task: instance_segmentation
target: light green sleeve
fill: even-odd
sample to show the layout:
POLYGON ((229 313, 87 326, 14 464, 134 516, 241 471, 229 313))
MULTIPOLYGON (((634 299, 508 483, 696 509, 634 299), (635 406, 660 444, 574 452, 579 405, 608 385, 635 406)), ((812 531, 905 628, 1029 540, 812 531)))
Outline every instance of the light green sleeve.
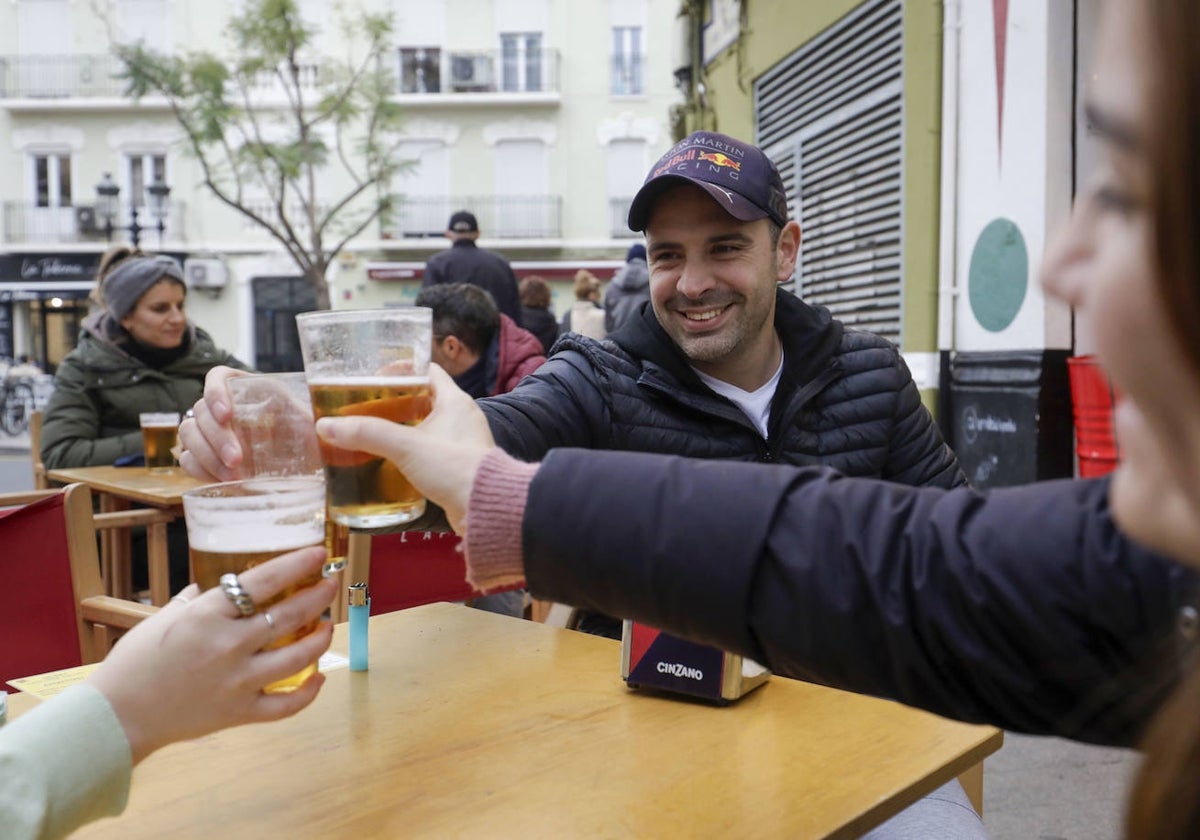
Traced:
POLYGON ((5 840, 49 840, 63 837, 87 822, 121 813, 126 806, 132 770, 131 750, 124 732, 108 700, 92 686, 81 685, 70 688, 0 728, 0 824, 5 840))

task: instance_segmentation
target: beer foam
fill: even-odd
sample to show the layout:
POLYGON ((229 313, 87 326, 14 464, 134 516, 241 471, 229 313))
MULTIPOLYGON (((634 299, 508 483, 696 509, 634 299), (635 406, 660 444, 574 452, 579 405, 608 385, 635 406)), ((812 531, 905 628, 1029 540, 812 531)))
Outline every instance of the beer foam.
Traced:
POLYGON ((190 545, 199 550, 222 553, 276 551, 281 554, 295 549, 324 543, 324 516, 308 516, 305 520, 282 523, 265 521, 264 512, 222 512, 220 526, 203 528, 194 533, 190 528, 188 536, 190 545))

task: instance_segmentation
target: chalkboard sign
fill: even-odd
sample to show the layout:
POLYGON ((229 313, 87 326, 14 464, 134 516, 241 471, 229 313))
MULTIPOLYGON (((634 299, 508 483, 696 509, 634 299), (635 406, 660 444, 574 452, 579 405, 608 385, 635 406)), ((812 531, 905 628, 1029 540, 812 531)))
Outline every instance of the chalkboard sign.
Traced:
POLYGON ((14 358, 13 320, 13 311, 11 302, 0 303, 0 358, 14 358))

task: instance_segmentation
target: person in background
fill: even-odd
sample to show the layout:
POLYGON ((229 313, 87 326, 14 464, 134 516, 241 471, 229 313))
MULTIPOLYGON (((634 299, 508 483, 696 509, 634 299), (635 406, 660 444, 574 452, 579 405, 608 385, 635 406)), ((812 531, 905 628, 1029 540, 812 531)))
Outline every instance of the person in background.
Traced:
POLYGON ((559 335, 575 333, 599 340, 605 337, 604 320, 604 310, 599 306, 601 283, 592 273, 585 269, 579 269, 576 274, 574 284, 575 301, 570 309, 566 312, 561 320, 559 335))
MULTIPOLYGON (((103 255, 98 270, 98 283, 94 295, 101 308, 84 319, 78 344, 63 360, 56 370, 54 390, 44 411, 40 452, 46 469, 107 465, 141 455, 144 445, 138 416, 143 412, 178 412, 182 417, 201 395, 206 374, 217 365, 246 369, 246 365, 215 345, 209 334, 188 320, 185 310, 187 291, 181 266, 172 257, 147 255, 120 245, 103 255)), ((171 591, 179 591, 189 580, 186 527, 181 519, 168 526, 171 591)), ((139 528, 133 542, 135 588, 144 588, 147 582, 145 533, 139 528)))
POLYGON ((138 415, 143 412, 186 412, 202 394, 205 374, 218 364, 245 369, 246 365, 214 344, 209 334, 188 320, 185 310, 187 289, 180 264, 171 257, 146 255, 121 245, 102 256, 94 295, 101 308, 83 321, 79 343, 57 367, 54 390, 43 415, 41 455, 47 469, 105 465, 141 453, 143 444, 138 415))
POLYGON ((558 323, 551 309, 552 298, 550 289, 544 279, 536 275, 530 275, 521 279, 519 287, 522 310, 522 323, 524 328, 532 333, 541 341, 544 353, 548 356, 558 334, 558 323))
POLYGON ((541 342, 533 334, 517 325, 506 315, 498 311, 490 295, 478 287, 464 283, 453 283, 424 288, 418 294, 415 304, 432 309, 433 331, 432 359, 446 370, 464 391, 478 398, 509 392, 527 375, 545 363, 541 342))
POLYGON ((1200 285, 1200 169, 1195 158, 1200 139, 1200 8, 1191 0, 1106 4, 1085 111, 1101 150, 1067 224, 1047 249, 1041 274, 1044 288, 1088 316, 1099 356, 1122 397, 1113 415, 1124 457, 1111 477, 1057 481, 991 491, 916 489, 809 469, 688 461, 643 454, 555 450, 539 465, 519 463, 490 445, 485 415, 443 376, 435 377, 435 409, 424 424, 409 429, 369 418, 323 419, 317 433, 333 445, 389 457, 464 535, 468 573, 477 587, 522 577, 535 595, 613 612, 751 657, 779 673, 900 700, 949 717, 1099 743, 1140 744, 1146 753, 1128 800, 1125 837, 1186 840, 1200 837, 1200 669, 1196 658, 1197 570, 1200 566, 1200 285), (1130 538, 1177 560, 1155 556, 1130 538))
POLYGON ((631 319, 641 309, 641 304, 650 300, 649 271, 645 246, 639 242, 629 247, 626 256, 626 263, 616 273, 604 292, 605 327, 608 334, 615 332, 631 319))
POLYGON ((450 218, 445 235, 451 242, 451 247, 430 257, 426 262, 422 284, 423 288, 452 283, 467 283, 477 286, 490 294, 500 312, 512 319, 518 326, 522 326, 521 308, 517 279, 508 261, 497 253, 477 246, 476 242, 480 234, 477 220, 473 214, 465 210, 456 212, 450 218))
MULTIPOLYGON (((264 694, 262 688, 317 661, 332 640, 332 624, 319 620, 336 593, 336 580, 327 577, 270 606, 271 622, 256 614, 244 617, 218 586, 202 594, 194 583, 124 636, 84 684, 68 688, 0 728, 0 834, 7 840, 57 840, 88 822, 122 813, 128 800, 133 766, 166 744, 200 737, 228 727, 289 717, 310 705, 326 679, 318 672, 291 694, 264 694), (291 644, 268 651, 262 649, 273 640, 315 622, 318 629, 291 644)), ((254 601, 263 602, 308 580, 320 571, 326 555, 322 548, 307 548, 277 557, 237 576, 254 601)))

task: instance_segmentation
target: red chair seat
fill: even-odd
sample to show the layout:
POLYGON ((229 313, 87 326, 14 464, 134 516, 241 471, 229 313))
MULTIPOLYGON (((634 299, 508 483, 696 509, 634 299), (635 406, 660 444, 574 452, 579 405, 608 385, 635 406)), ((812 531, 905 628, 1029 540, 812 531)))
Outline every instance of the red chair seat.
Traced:
MULTIPOLYGON (((371 615, 383 613, 440 601, 459 601, 468 600, 483 595, 466 582, 465 560, 459 548, 461 541, 457 535, 443 532, 415 531, 373 536, 371 542, 370 577, 371 615)), ((521 588, 519 583, 506 589, 521 588)))

